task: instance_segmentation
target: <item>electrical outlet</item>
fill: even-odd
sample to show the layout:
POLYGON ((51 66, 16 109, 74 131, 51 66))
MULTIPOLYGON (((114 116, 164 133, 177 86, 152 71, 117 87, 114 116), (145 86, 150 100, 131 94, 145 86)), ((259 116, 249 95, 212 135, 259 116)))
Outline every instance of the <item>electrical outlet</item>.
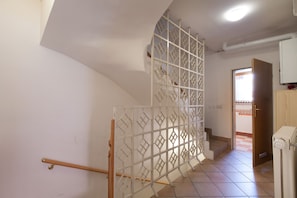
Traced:
POLYGON ((263 158, 267 156, 267 152, 264 152, 259 154, 259 158, 263 158))

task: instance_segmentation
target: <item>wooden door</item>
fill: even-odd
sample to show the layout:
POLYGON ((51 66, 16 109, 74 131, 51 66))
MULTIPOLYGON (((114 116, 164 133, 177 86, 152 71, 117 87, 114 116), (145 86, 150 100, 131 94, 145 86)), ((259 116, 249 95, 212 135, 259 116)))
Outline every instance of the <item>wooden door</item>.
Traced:
POLYGON ((272 159, 272 146, 273 124, 273 102, 272 79, 272 64, 260 60, 254 59, 252 60, 253 80, 253 117, 252 121, 253 127, 253 165, 254 167, 267 161, 272 159))

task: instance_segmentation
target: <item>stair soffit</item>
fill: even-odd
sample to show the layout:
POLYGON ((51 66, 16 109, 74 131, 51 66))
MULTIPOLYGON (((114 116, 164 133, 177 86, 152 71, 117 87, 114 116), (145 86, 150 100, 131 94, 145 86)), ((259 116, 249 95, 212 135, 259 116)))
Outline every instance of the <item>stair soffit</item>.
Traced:
POLYGON ((111 78, 114 71, 125 70, 144 71, 144 61, 146 46, 150 43, 156 23, 170 4, 172 0, 165 0, 160 2, 156 0, 151 1, 139 0, 118 1, 96 0, 75 1, 71 0, 55 0, 43 34, 40 42, 44 46, 64 54, 82 63, 111 78))

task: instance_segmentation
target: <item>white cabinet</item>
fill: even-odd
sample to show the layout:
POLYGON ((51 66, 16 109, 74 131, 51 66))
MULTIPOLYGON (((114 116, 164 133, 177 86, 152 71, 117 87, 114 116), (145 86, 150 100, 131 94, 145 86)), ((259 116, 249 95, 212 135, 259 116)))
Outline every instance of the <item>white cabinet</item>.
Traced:
POLYGON ((276 94, 276 120, 275 131, 279 130, 282 126, 286 125, 287 126, 293 126, 297 127, 297 90, 278 90, 276 94))
POLYGON ((280 41, 279 45, 280 49, 280 82, 281 84, 292 83, 297 83, 297 38, 293 38, 295 39, 283 40, 285 41, 280 41))

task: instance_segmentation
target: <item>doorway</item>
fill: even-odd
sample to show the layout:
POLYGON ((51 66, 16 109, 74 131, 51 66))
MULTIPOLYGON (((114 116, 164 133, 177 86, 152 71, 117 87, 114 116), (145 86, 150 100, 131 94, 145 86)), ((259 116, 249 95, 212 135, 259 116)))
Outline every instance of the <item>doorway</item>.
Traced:
POLYGON ((252 126, 252 113, 253 91, 253 77, 252 68, 243 68, 239 69, 233 70, 233 138, 233 148, 240 151, 252 152, 252 136, 253 138, 252 131, 253 131, 252 126))
POLYGON ((235 136, 236 132, 236 124, 235 120, 236 116, 236 103, 245 102, 248 104, 251 103, 251 108, 241 111, 244 113, 250 113, 252 120, 252 146, 253 168, 268 161, 272 159, 272 146, 273 124, 273 103, 272 68, 272 64, 258 59, 252 59, 251 63, 252 67, 251 72, 245 70, 240 74, 236 75, 238 76, 242 76, 241 74, 250 73, 251 85, 250 87, 245 87, 241 88, 241 93, 245 93, 252 92, 251 96, 243 101, 236 96, 235 85, 236 70, 233 70, 232 74, 233 76, 233 111, 232 109, 233 117, 233 143, 232 148, 236 147, 236 140, 235 136))

